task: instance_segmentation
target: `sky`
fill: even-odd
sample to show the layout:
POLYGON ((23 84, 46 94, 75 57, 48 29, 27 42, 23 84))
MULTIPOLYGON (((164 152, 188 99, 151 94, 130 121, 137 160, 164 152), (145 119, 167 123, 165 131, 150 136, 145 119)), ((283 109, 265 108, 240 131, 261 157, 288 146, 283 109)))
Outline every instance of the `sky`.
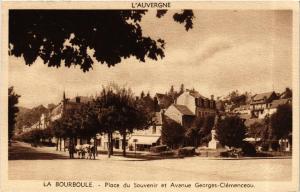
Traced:
POLYGON ((186 88, 194 88, 206 97, 215 96, 226 96, 231 90, 248 91, 255 93, 267 92, 273 90, 281 92, 287 87, 292 87, 292 12, 288 11, 254 10, 243 10, 239 11, 231 10, 194 10, 195 17, 193 29, 187 32, 183 25, 174 22, 171 15, 175 12, 170 11, 161 19, 155 18, 155 12, 151 11, 146 14, 141 23, 144 35, 156 39, 161 38, 166 41, 165 58, 155 61, 148 59, 144 63, 131 58, 124 60, 115 66, 110 68, 103 64, 95 62, 92 70, 84 74, 78 67, 64 68, 48 68, 39 58, 32 66, 26 66, 23 58, 9 57, 9 85, 14 86, 15 92, 21 95, 19 106, 31 108, 41 104, 46 106, 50 103, 59 104, 65 89, 66 96, 71 98, 77 95, 86 96, 91 96, 100 92, 103 85, 113 82, 123 86, 130 87, 138 96, 142 90, 153 95, 157 93, 164 93, 169 90, 172 84, 176 90, 183 83, 186 88))

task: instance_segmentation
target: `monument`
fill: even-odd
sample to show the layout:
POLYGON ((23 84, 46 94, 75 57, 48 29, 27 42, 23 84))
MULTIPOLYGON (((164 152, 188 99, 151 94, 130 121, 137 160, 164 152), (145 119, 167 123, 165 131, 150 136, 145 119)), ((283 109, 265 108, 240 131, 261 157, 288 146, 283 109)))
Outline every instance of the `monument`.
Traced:
POLYGON ((208 144, 208 148, 211 149, 215 149, 222 148, 221 144, 219 142, 215 137, 216 137, 216 129, 215 131, 219 118, 218 112, 215 117, 214 124, 214 125, 211 131, 212 138, 210 142, 208 144))

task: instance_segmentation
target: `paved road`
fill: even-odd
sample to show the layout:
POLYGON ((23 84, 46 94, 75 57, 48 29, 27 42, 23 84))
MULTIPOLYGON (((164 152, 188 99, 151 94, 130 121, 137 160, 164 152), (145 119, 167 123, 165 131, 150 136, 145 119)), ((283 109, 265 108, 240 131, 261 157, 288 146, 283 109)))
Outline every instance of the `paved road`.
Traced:
MULTIPOLYGON (((263 159, 241 160, 210 160, 203 158, 195 157, 180 159, 171 159, 147 161, 143 161, 114 156, 109 159, 105 155, 101 155, 97 160, 67 159, 66 153, 56 154, 47 153, 43 151, 44 149, 33 150, 27 146, 22 146, 23 154, 26 147, 37 157, 41 154, 45 158, 32 158, 32 160, 11 160, 9 162, 9 179, 49 180, 109 180, 113 181, 124 180, 159 180, 170 181, 189 180, 193 181, 214 180, 241 181, 289 181, 291 178, 291 159, 263 159), (52 160, 45 160, 48 154, 52 160)), ((17 146, 15 153, 18 151, 17 146)))
POLYGON ((12 146, 10 148, 9 146, 9 151, 8 156, 9 160, 41 160, 62 159, 66 159, 68 158, 67 153, 63 152, 55 151, 55 148, 51 147, 31 147, 30 144, 19 142, 13 142, 12 146))

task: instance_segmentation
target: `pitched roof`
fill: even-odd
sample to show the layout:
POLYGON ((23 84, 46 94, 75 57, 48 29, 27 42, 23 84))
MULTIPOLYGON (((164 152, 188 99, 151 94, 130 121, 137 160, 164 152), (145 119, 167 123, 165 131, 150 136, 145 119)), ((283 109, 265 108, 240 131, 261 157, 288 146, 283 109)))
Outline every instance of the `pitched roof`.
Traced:
POLYGON ((59 104, 54 108, 52 110, 50 113, 50 117, 53 116, 57 115, 61 113, 62 113, 62 104, 61 103, 59 104))
POLYGON ((189 94, 195 98, 199 98, 206 99, 206 97, 202 96, 198 91, 192 90, 188 90, 189 94))
POLYGON ((280 105, 286 104, 289 103, 290 99, 279 99, 277 100, 273 100, 270 106, 270 108, 276 108, 280 105))
POLYGON ((192 116, 195 114, 191 111, 189 111, 191 110, 186 107, 188 106, 182 105, 173 104, 174 107, 183 115, 188 115, 192 116))
POLYGON ((156 97, 158 101, 161 108, 166 108, 170 106, 173 102, 173 99, 169 96, 165 94, 157 93, 156 92, 156 97))
POLYGON ((254 101, 263 100, 265 97, 267 99, 271 97, 274 92, 274 91, 270 92, 267 92, 254 95, 252 99, 254 101))

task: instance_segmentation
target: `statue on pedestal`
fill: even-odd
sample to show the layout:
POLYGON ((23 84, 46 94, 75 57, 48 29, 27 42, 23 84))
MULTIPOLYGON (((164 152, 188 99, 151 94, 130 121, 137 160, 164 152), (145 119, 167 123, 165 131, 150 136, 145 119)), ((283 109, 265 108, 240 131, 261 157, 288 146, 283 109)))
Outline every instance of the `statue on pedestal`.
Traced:
POLYGON ((220 146, 218 139, 217 141, 215 137, 216 136, 216 132, 215 130, 217 126, 219 120, 219 116, 218 111, 215 116, 214 125, 211 131, 212 138, 210 142, 208 144, 208 148, 213 149, 221 148, 221 144, 220 146))

